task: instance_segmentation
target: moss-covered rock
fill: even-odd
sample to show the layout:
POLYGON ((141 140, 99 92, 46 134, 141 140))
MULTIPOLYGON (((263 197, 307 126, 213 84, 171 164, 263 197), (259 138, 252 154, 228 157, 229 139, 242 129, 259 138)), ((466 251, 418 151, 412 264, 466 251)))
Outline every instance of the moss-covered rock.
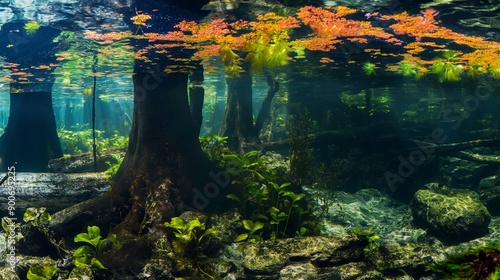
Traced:
POLYGON ((445 191, 439 193, 431 190, 421 190, 417 191, 411 204, 412 214, 415 222, 423 228, 428 228, 430 232, 441 238, 442 241, 447 243, 468 240, 481 236, 487 233, 491 217, 486 207, 482 204, 474 193, 466 190, 458 190, 454 189, 445 191))
POLYGON ((299 279, 294 277, 298 275, 304 279, 319 279, 317 278, 310 278, 322 274, 329 279, 335 278, 328 278, 338 276, 341 271, 341 266, 355 262, 361 262, 364 258, 364 247, 368 244, 367 241, 354 238, 337 238, 317 237, 296 238, 280 239, 248 244, 245 247, 243 253, 243 265, 250 279, 299 279), (293 273, 289 272, 292 267, 299 269, 293 273), (292 278, 283 277, 279 277, 280 274, 286 274, 292 278))

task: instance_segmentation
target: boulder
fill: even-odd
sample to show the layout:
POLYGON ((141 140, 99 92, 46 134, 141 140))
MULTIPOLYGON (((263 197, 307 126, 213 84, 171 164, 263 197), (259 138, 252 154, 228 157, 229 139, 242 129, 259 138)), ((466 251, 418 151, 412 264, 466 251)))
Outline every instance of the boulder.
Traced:
MULTIPOLYGON (((362 262, 364 259, 364 249, 368 243, 368 241, 350 237, 338 238, 332 238, 316 236, 312 237, 279 239, 247 244, 244 248, 242 262, 246 272, 246 279, 334 279, 338 278, 342 275, 347 279, 349 274, 342 270, 345 265, 362 262)), ((367 271, 357 270, 357 276, 363 275, 367 271)))
POLYGON ((466 190, 448 189, 444 188, 441 192, 430 190, 420 190, 416 192, 411 204, 412 215, 416 224, 434 234, 446 243, 452 242, 458 242, 472 239, 487 234, 491 217, 486 207, 482 204, 474 193, 466 190))

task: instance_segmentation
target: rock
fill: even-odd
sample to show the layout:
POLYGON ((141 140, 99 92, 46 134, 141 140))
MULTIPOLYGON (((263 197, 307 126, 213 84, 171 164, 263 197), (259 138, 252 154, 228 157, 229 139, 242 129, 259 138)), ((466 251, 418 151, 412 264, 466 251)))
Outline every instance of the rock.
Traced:
POLYGON ((422 277, 430 276, 430 273, 425 269, 427 265, 438 259, 443 258, 443 254, 438 252, 444 251, 444 246, 440 241, 421 230, 418 234, 414 234, 419 231, 411 231, 401 230, 397 232, 393 232, 382 237, 378 248, 365 251, 366 259, 375 269, 386 277, 392 276, 396 279, 403 279, 402 277, 412 276, 407 279, 422 279, 422 277))
POLYGON ((498 216, 500 216, 500 186, 495 186, 493 187, 485 188, 481 190, 481 200, 486 206, 491 215, 498 216))
POLYGON ((452 188, 462 189, 477 190, 479 182, 478 178, 482 178, 490 173, 491 175, 492 167, 487 164, 483 163, 479 163, 454 157, 440 157, 439 164, 440 174, 442 174, 443 182, 446 185, 452 188))
POLYGON ((294 277, 298 274, 304 279, 317 279, 318 274, 324 274, 325 279, 334 279, 339 277, 340 270, 340 266, 354 262, 361 262, 364 258, 364 254, 363 249, 369 242, 352 237, 338 238, 331 238, 315 236, 314 237, 279 239, 247 244, 243 250, 243 266, 245 269, 247 279, 299 279, 294 277), (293 273, 289 270, 294 267, 301 270, 293 273), (281 273, 289 276, 285 277, 276 277, 281 273))
POLYGON ((487 233, 491 217, 487 209, 472 192, 465 190, 459 190, 453 189, 439 193, 431 190, 421 190, 417 191, 411 204, 412 214, 415 222, 423 228, 428 228, 430 232, 441 238, 443 242, 451 242, 469 240, 483 235, 487 233))

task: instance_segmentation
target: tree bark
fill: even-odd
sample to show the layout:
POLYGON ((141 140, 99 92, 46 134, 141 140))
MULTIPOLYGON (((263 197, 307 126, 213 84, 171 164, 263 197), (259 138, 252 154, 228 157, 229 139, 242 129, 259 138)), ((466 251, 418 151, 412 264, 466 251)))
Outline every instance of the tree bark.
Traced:
POLYGON ((255 135, 259 135, 260 132, 266 120, 269 119, 270 115, 272 101, 275 95, 279 90, 279 84, 278 82, 273 80, 272 76, 269 73, 267 76, 267 83, 269 87, 265 98, 262 103, 261 108, 258 115, 256 120, 254 129, 255 133, 255 135))
POLYGON ((223 123, 221 127, 220 134, 228 137, 227 143, 229 148, 234 151, 242 152, 242 145, 247 142, 251 142, 255 137, 253 122, 252 89, 252 75, 247 71, 242 73, 241 73, 239 77, 230 77, 226 78, 227 92, 228 95, 226 105, 223 123))
POLYGON ((229 179, 222 180, 223 184, 215 184, 220 175, 215 166, 202 151, 198 139, 198 134, 193 122, 190 112, 187 95, 187 86, 188 76, 184 73, 172 73, 168 74, 140 72, 134 75, 134 114, 127 153, 117 175, 116 186, 113 191, 114 195, 120 198, 122 215, 126 214, 122 229, 132 230, 138 233, 144 230, 143 221, 151 222, 153 230, 162 230, 164 222, 188 209, 207 210, 214 209, 216 202, 224 197, 221 192, 221 188, 225 188, 229 183, 229 179))
POLYGON ((57 133, 51 93, 54 80, 52 73, 55 68, 51 67, 34 71, 30 69, 43 65, 48 65, 57 63, 55 55, 56 45, 53 40, 61 31, 48 27, 41 27, 33 34, 28 34, 25 30, 23 21, 5 23, 0 30, 0 56, 5 57, 6 61, 12 64, 10 68, 12 72, 10 86, 10 114, 5 132, 0 139, 0 169, 4 170, 17 161, 17 171, 30 172, 43 172, 47 170, 47 164, 49 160, 63 155, 57 133), (25 69, 31 73, 24 73, 25 69))
POLYGON ((46 172, 48 161, 55 158, 62 157, 63 154, 58 137, 50 92, 22 92, 22 93, 10 93, 10 114, 7 126, 4 133, 0 139, 0 169, 5 169, 17 161, 17 170, 25 172, 46 172))

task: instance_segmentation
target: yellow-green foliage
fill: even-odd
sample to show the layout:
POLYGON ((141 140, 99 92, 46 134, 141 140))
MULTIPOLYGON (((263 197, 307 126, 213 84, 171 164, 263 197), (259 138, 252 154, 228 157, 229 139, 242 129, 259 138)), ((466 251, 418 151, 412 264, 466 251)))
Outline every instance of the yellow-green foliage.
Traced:
POLYGON ((228 75, 229 76, 234 77, 239 76, 239 74, 242 70, 241 66, 238 65, 238 60, 239 62, 240 58, 228 45, 225 45, 221 47, 219 55, 228 75))
POLYGON ((51 280, 56 275, 57 271, 57 267, 55 264, 49 263, 45 263, 43 264, 37 265, 30 267, 30 268, 27 273, 27 277, 25 277, 29 280, 51 280))
POLYGON ((104 265, 96 258, 100 255, 110 250, 113 245, 116 244, 116 237, 114 234, 109 236, 106 238, 102 238, 100 228, 97 226, 87 226, 87 233, 81 233, 75 236, 74 241, 76 243, 84 243, 85 245, 79 247, 73 254, 75 266, 80 267, 87 267, 93 269, 105 269, 104 265))
POLYGON ((164 226, 173 229, 175 238, 172 241, 172 245, 175 253, 180 255, 184 255, 188 252, 186 249, 191 242, 194 241, 198 247, 199 246, 204 237, 211 234, 215 234, 217 230, 210 228, 206 229, 205 223, 200 222, 197 218, 190 221, 186 223, 182 218, 178 217, 174 217, 170 222, 165 222, 164 226))
POLYGON ((245 60, 251 64, 252 71, 259 72, 263 71, 266 68, 274 68, 286 65, 288 62, 289 58, 288 54, 291 50, 287 41, 282 39, 276 38, 270 43, 263 42, 263 40, 258 40, 249 46, 251 50, 246 57, 245 60))
POLYGON ((25 22, 24 28, 26 32, 28 35, 32 35, 38 31, 38 30, 41 26, 41 24, 35 21, 30 21, 26 23, 25 22))
POLYGON ((434 63, 431 68, 431 72, 437 75, 440 82, 449 81, 451 82, 460 80, 460 76, 464 70, 463 65, 455 64, 454 61, 456 57, 456 52, 449 50, 444 52, 443 56, 443 60, 438 62, 434 63))
POLYGON ((490 74, 496 79, 500 79, 500 67, 498 66, 493 66, 495 67, 490 67, 489 70, 490 74))

